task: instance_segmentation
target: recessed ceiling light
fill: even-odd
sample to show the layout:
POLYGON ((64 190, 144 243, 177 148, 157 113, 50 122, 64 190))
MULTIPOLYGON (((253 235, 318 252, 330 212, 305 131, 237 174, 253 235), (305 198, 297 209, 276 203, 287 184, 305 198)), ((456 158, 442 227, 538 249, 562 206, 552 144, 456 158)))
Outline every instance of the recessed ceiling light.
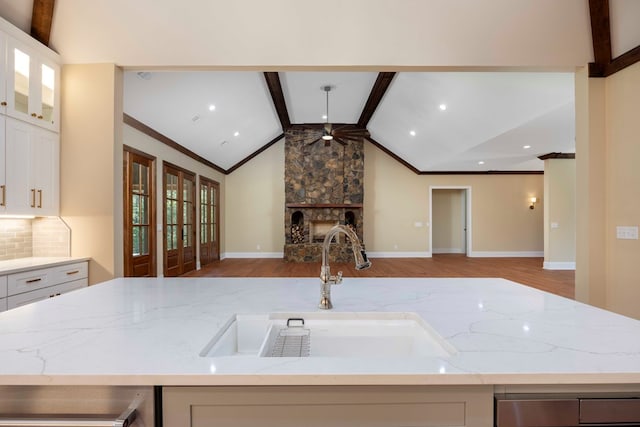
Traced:
POLYGON ((416 136, 416 132, 413 130, 412 130, 409 132, 411 136, 416 136))
POLYGON ((240 136, 238 135, 241 134, 237 131, 235 132, 234 133, 234 137, 240 136))
POLYGON ((529 149, 532 147, 529 145, 525 145, 524 144, 523 149, 529 149))
POLYGON ((210 104, 208 108, 210 112, 211 111, 214 111, 216 109, 215 105, 211 104, 210 104))
POLYGON ((447 109, 447 105, 445 104, 440 104, 439 107, 440 110, 445 111, 447 109))
POLYGON ((326 120, 328 117, 325 113, 322 117, 323 120, 326 120))
POLYGON ((478 163, 479 165, 483 165, 486 163, 483 161, 479 161, 478 163))

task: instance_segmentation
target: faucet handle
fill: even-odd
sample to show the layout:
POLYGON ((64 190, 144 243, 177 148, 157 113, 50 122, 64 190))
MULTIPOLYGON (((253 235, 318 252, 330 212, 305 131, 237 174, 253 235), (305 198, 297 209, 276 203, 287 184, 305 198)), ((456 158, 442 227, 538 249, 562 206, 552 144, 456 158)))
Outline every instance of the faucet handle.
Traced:
POLYGON ((334 284, 341 284, 343 275, 342 271, 338 271, 338 272, 334 278, 334 284))

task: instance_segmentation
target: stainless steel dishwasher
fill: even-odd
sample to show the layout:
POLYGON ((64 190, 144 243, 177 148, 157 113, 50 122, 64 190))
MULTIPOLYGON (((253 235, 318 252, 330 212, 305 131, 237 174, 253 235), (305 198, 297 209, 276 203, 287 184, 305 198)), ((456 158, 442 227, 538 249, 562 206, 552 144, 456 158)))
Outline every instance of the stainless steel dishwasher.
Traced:
POLYGON ((45 427, 154 427, 154 392, 153 387, 105 386, 0 386, 0 426, 45 427))
POLYGON ((495 427, 545 427, 606 426, 640 426, 640 397, 635 396, 619 397, 596 397, 552 395, 544 396, 516 395, 496 395, 495 402, 495 427))

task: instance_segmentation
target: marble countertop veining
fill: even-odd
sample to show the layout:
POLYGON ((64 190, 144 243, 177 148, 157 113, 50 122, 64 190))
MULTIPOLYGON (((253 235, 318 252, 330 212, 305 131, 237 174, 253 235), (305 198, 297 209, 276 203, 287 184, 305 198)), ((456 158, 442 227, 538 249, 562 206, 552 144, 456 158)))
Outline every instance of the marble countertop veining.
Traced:
POLYGON ((200 357, 199 353, 234 313, 316 312, 319 298, 319 280, 314 278, 160 278, 155 279, 117 279, 0 314, 0 384, 203 385, 307 385, 430 384, 436 385, 525 384, 640 384, 640 321, 635 320, 502 279, 432 278, 413 279, 387 278, 345 278, 342 285, 332 287, 334 312, 415 312, 458 351, 448 358, 431 357, 406 359, 366 358, 321 358, 200 357))
POLYGON ((6 275, 20 272, 34 269, 35 268, 44 268, 67 264, 75 262, 88 261, 90 257, 26 257, 24 258, 20 258, 0 261, 0 275, 6 275))

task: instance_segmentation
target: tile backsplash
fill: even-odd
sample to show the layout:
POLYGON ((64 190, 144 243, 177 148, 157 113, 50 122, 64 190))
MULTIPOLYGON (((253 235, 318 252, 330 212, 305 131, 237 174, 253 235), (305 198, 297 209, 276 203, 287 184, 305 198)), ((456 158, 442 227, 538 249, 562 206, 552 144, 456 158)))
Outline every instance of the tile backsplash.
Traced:
POLYGON ((18 219, 0 219, 0 260, 5 260, 35 256, 39 257, 52 256, 57 257, 70 255, 70 230, 60 218, 52 218, 18 219))
POLYGON ((2 219, 0 222, 0 260, 6 260, 33 256, 32 220, 28 219, 2 219))
POLYGON ((70 256, 70 231, 67 225, 58 217, 45 217, 32 220, 33 248, 33 256, 38 257, 51 256, 55 257, 70 256))

